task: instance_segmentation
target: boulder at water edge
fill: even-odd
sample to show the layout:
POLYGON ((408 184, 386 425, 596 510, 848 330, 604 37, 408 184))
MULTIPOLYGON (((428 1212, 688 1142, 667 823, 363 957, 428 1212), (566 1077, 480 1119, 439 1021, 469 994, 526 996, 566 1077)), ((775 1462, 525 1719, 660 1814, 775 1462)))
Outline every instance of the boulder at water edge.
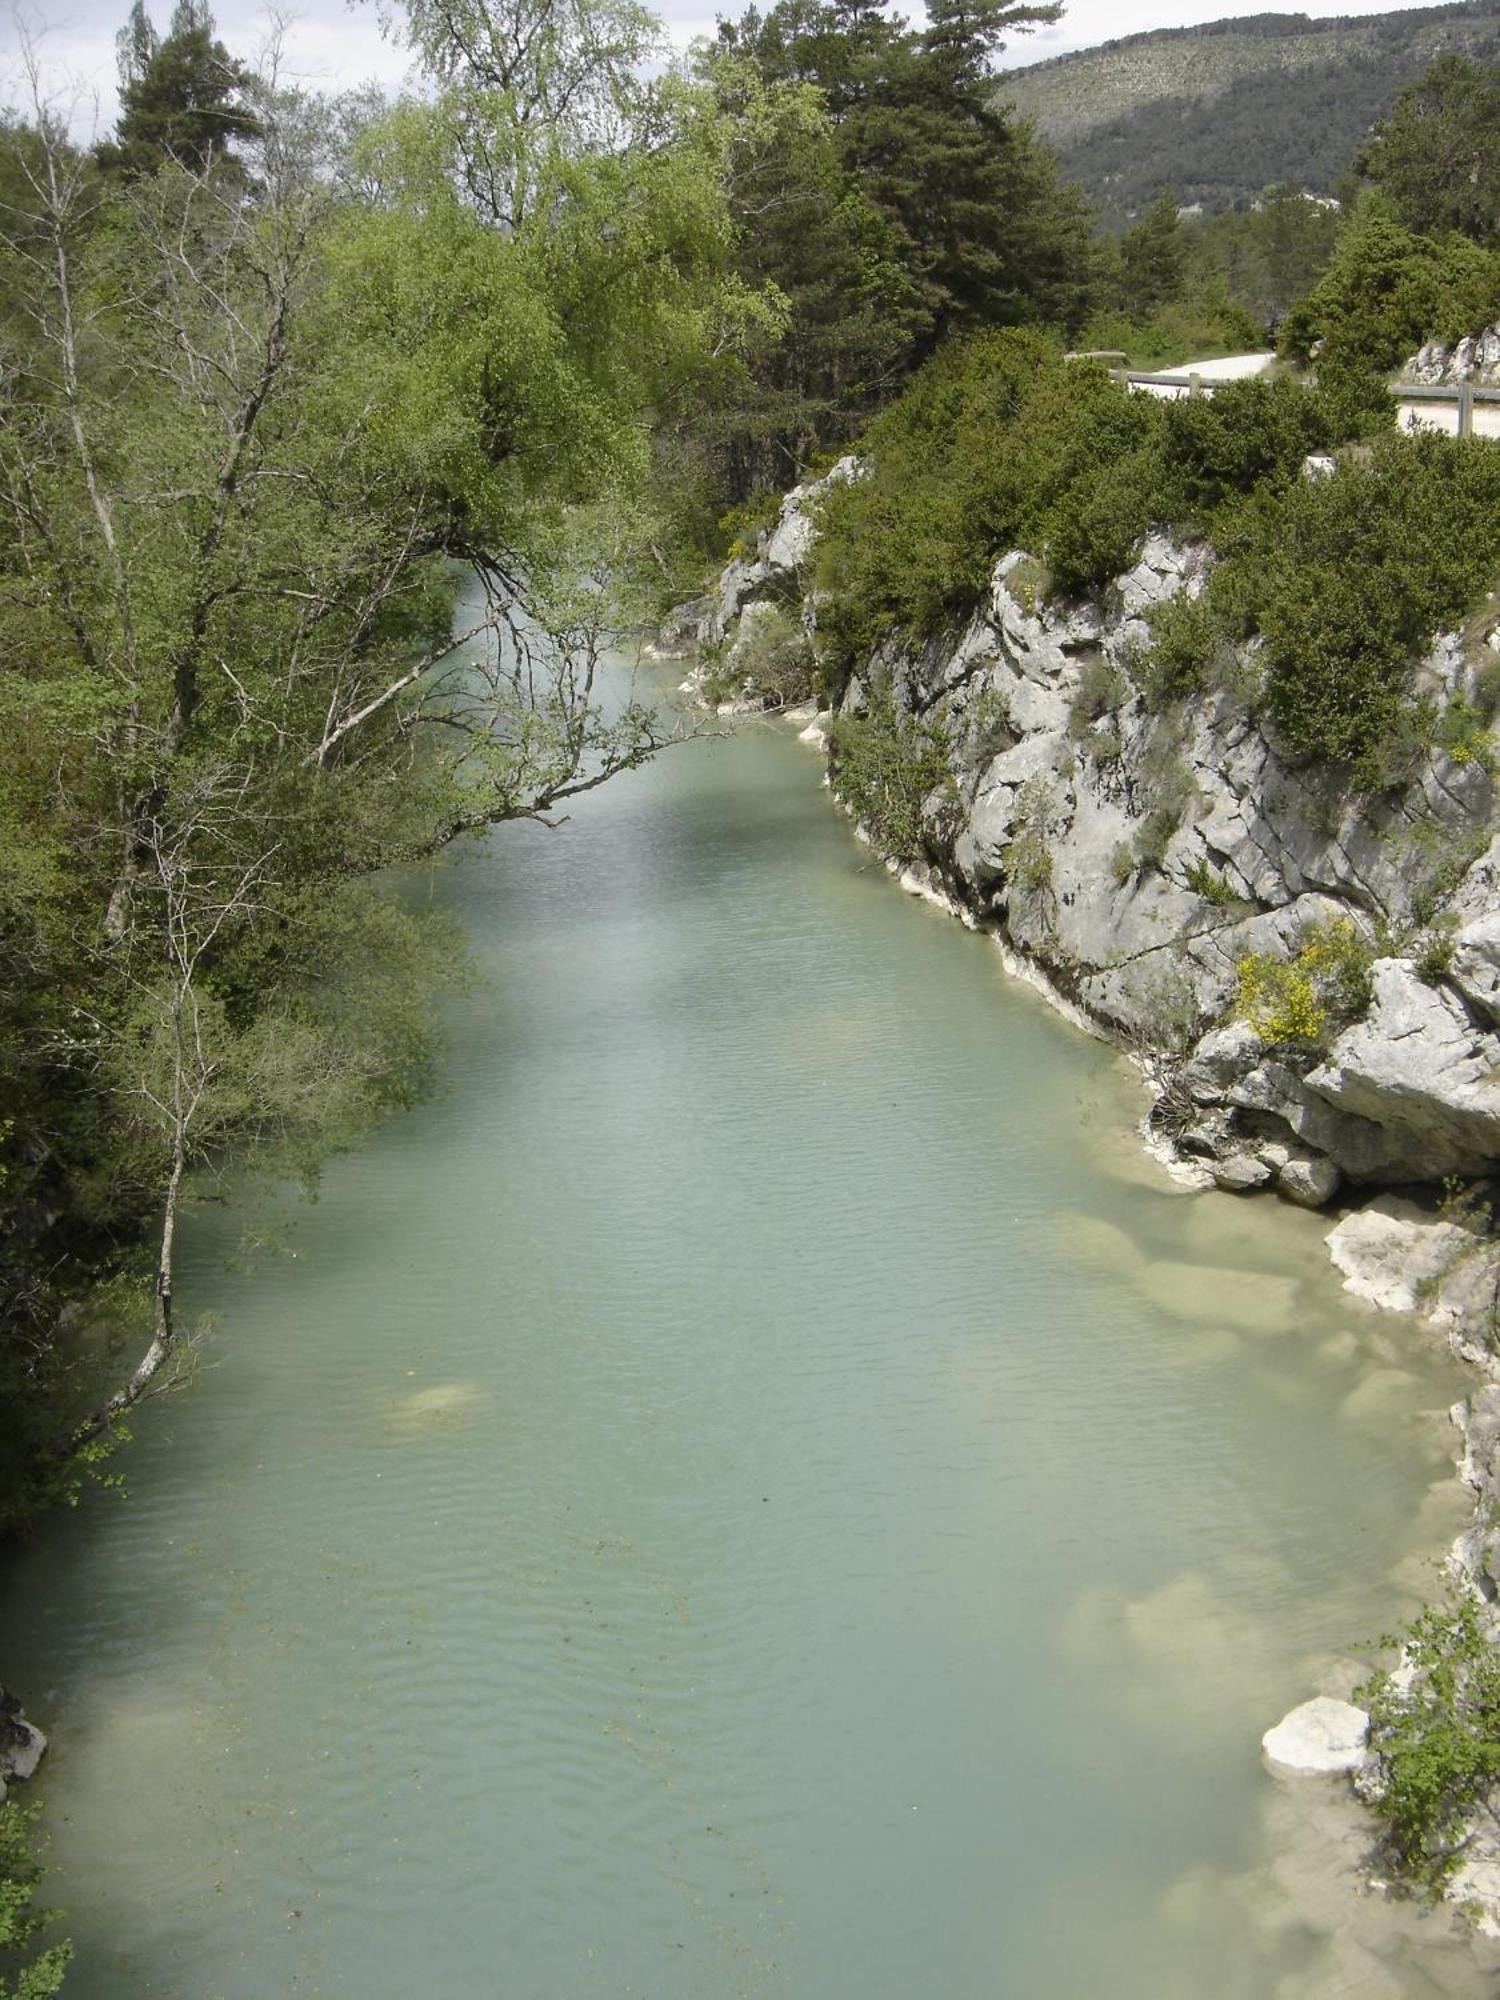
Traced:
POLYGON ((1296 1707, 1262 1737, 1262 1747, 1269 1762, 1279 1770, 1296 1774, 1353 1772, 1365 1761, 1369 1719, 1365 1711, 1345 1701, 1319 1696, 1296 1707))

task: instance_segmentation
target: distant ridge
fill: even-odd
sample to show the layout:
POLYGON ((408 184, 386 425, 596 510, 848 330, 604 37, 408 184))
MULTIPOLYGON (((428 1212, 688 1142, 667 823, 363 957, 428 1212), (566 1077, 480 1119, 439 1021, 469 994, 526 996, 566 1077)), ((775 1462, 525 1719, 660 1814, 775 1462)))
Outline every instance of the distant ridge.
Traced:
POLYGON ((1315 19, 1299 14, 1269 14, 1143 33, 1001 75, 997 96, 1019 109, 1060 152, 1066 173, 1116 222, 1139 212, 1165 187, 1211 211, 1246 203, 1273 182, 1291 180, 1316 193, 1332 195, 1374 122, 1386 113, 1398 92, 1444 51, 1459 51, 1479 61, 1500 61, 1500 0, 1467 0, 1456 4, 1369 16, 1315 19))

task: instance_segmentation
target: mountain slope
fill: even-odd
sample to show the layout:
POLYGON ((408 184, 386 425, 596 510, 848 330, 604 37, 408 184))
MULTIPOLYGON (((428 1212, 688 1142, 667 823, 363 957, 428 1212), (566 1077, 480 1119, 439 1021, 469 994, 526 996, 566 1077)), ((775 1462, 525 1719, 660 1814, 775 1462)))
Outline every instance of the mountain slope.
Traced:
POLYGON ((1272 182, 1291 180, 1316 193, 1331 194, 1375 121, 1386 113, 1397 93, 1443 52, 1455 49, 1480 61, 1500 61, 1500 0, 1468 0, 1462 4, 1379 15, 1314 20, 1302 15, 1267 15, 1143 34, 1002 75, 997 95, 1018 108, 1059 151, 1066 171, 1114 221, 1139 212, 1164 186, 1212 211, 1246 202, 1272 182))

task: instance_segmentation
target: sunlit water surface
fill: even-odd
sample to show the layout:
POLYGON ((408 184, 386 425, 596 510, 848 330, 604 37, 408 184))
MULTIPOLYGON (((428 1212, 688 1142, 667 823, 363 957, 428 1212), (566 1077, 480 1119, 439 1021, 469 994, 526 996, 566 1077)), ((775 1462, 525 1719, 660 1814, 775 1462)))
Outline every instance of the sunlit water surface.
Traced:
POLYGON ((1489 1991, 1442 1920, 1400 1921, 1350 1888, 1358 1831, 1262 1770, 1257 1737, 1289 1704, 1358 1674, 1348 1649, 1408 1608, 1457 1518, 1445 1408, 1461 1385, 1409 1326, 1348 1303, 1328 1271, 1320 1221, 1269 1202, 1180 1195, 1138 1153, 1130 1073, 1005 979, 993 946, 901 894, 830 807, 813 758, 780 727, 675 752, 584 802, 565 829, 509 828, 435 882, 470 934, 482 976, 456 1007, 438 1093, 331 1169, 315 1206, 286 1205, 287 1248, 231 1267, 244 1216, 203 1211, 190 1229, 182 1295, 215 1322, 197 1383, 142 1415, 124 1499, 104 1495, 48 1525, 4 1575, 0 1669, 50 1728, 51 1897, 69 1907, 79 2000, 214 2000, 808 1996, 808 2000, 1178 2000, 1489 1991))

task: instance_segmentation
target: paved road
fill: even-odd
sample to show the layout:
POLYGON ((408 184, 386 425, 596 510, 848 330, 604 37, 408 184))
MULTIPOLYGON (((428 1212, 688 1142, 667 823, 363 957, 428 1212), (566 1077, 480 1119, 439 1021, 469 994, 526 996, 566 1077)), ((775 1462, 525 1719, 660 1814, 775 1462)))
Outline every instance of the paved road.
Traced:
MULTIPOLYGON (((1273 352, 1259 352, 1186 362, 1162 372, 1183 376, 1196 374, 1205 385, 1260 375, 1277 359, 1273 352)), ((1424 426, 1451 435, 1457 434, 1457 404, 1400 402, 1397 406, 1399 427, 1409 431, 1424 426)), ((1474 410, 1473 435, 1500 439, 1500 406, 1480 404, 1474 410)), ((1171 385, 1142 383, 1135 385, 1140 391, 1171 399, 1188 393, 1187 389, 1171 385)))

